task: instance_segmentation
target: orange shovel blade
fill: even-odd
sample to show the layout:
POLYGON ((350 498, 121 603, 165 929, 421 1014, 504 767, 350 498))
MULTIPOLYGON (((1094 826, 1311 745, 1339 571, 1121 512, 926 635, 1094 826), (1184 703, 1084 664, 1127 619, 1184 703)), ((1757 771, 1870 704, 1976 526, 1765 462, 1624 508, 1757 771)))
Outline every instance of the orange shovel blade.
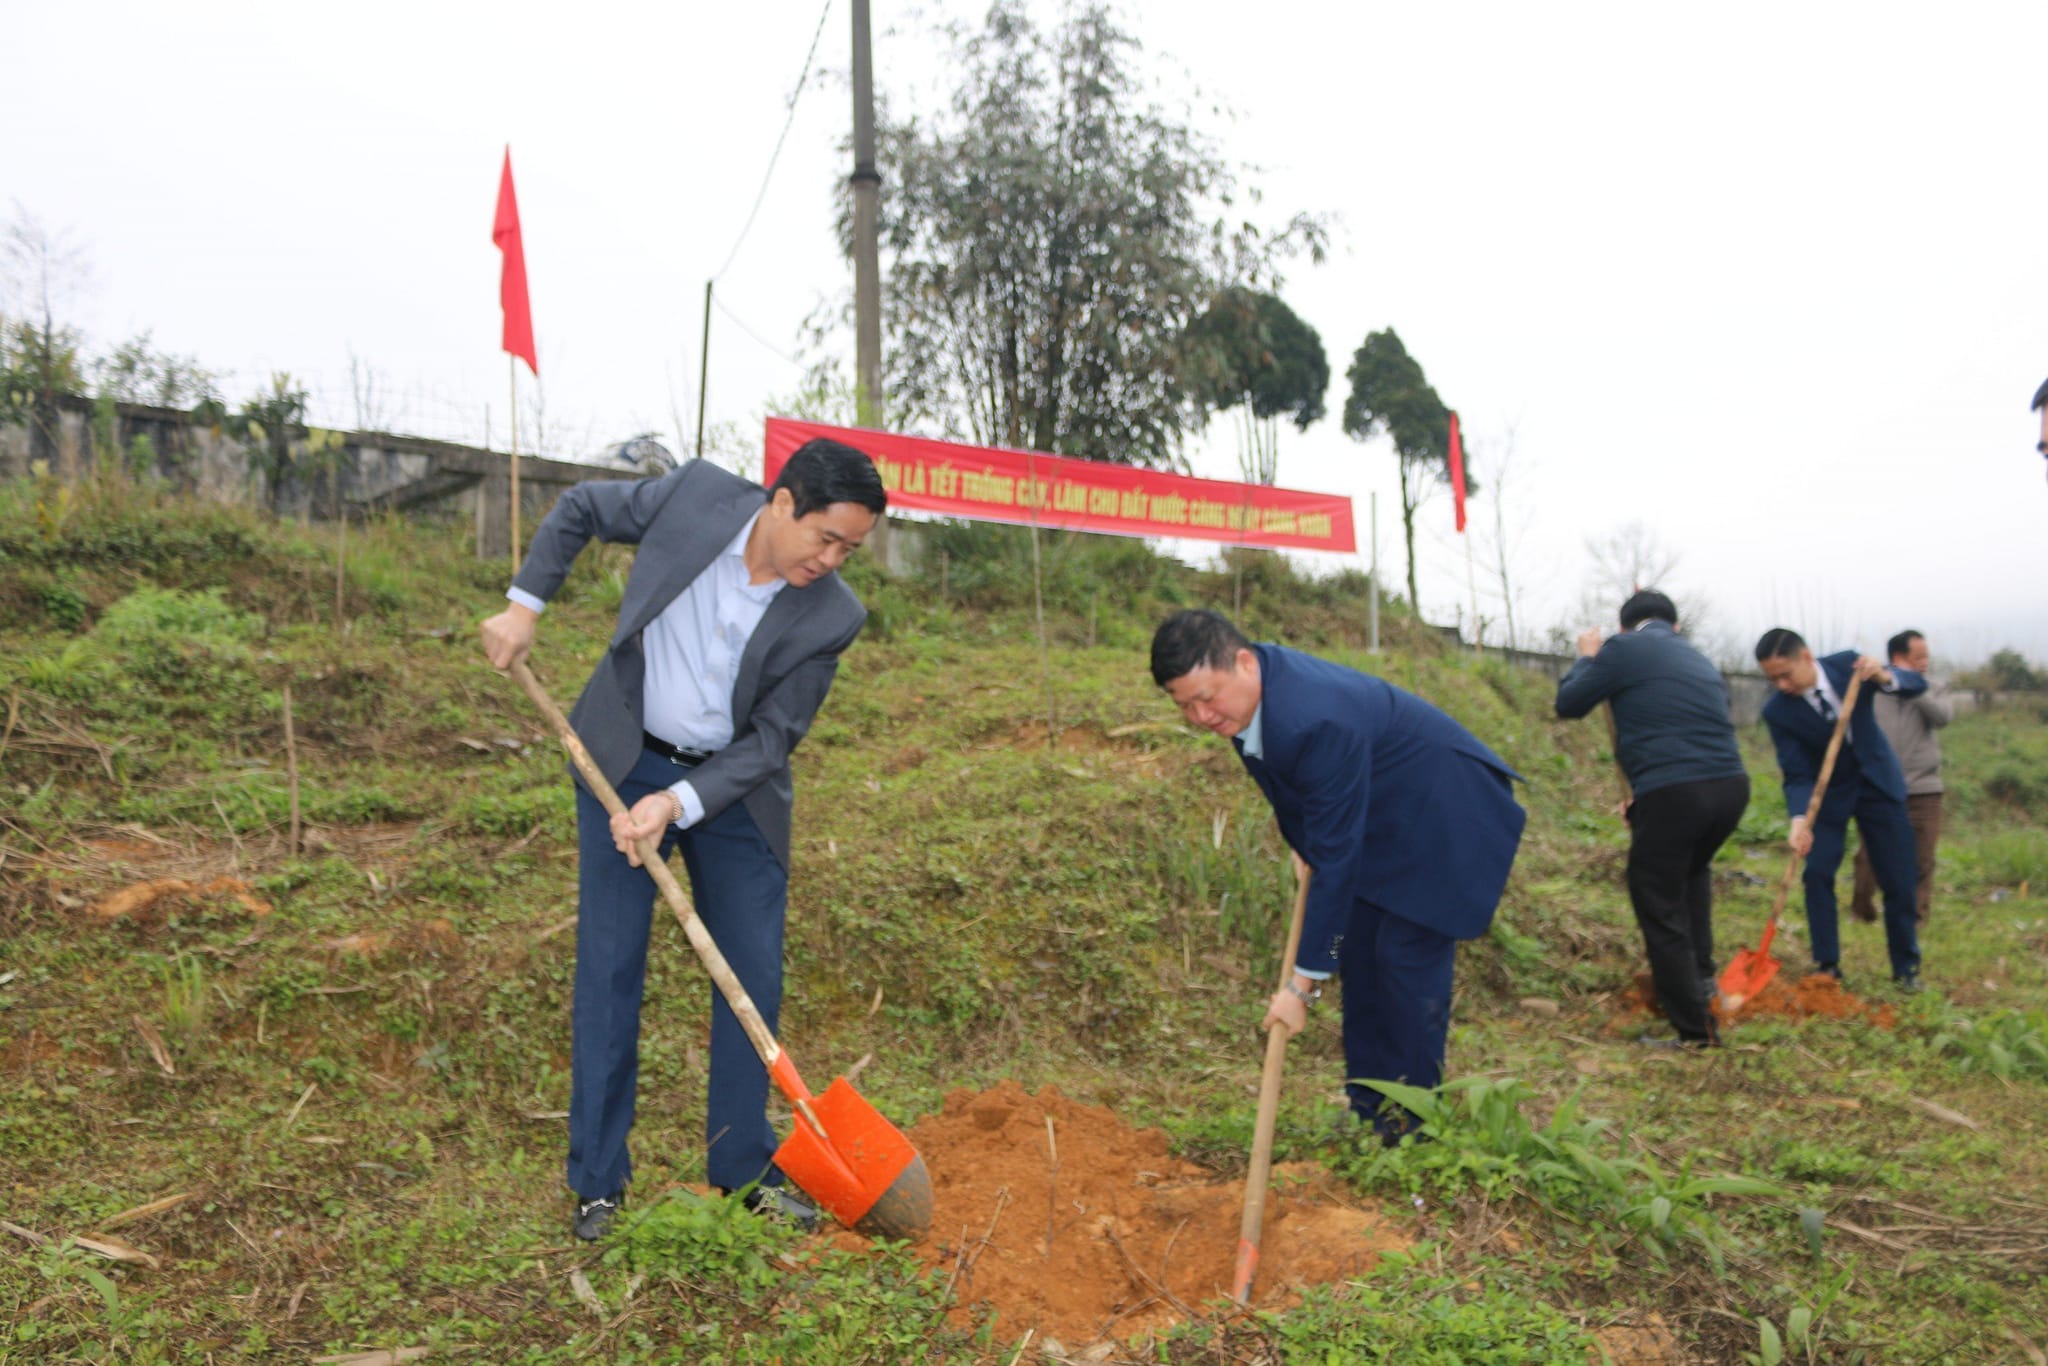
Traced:
POLYGON ((1738 952, 1723 971, 1718 983, 1724 1010, 1732 1013, 1739 1010, 1764 989, 1780 970, 1780 963, 1765 950, 1745 949, 1738 952))
POLYGON ((878 1112, 841 1076, 810 1102, 827 1136, 822 1138, 800 1114, 776 1154, 775 1161, 788 1178, 844 1226, 869 1236, 918 1241, 929 1231, 933 1206, 931 1181, 924 1162, 906 1136, 878 1112))

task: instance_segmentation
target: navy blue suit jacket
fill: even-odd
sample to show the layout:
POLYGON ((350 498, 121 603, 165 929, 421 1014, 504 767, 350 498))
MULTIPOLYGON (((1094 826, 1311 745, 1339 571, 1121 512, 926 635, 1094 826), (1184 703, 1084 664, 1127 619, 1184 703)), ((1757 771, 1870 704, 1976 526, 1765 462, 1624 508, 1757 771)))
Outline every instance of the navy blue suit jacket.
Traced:
MULTIPOLYGON (((1855 807, 1860 787, 1866 783, 1883 795, 1904 802, 1907 793, 1903 773, 1894 752, 1875 718, 1874 703, 1879 687, 1866 683, 1859 694, 1850 722, 1850 733, 1841 749, 1817 820, 1845 826, 1855 807)), ((1770 696, 1761 712, 1778 753, 1788 814, 1795 818, 1805 815, 1833 730, 1805 696, 1780 693, 1770 696)), ((1852 650, 1817 659, 1837 698, 1845 696, 1857 654, 1852 650)), ((1927 691, 1923 675, 1895 666, 1896 696, 1904 699, 1927 691)))
POLYGON ((1487 931, 1512 864, 1526 816, 1512 794, 1515 775, 1498 756, 1440 709, 1377 678, 1275 645, 1260 644, 1262 760, 1245 755, 1238 739, 1232 745, 1272 806, 1285 840, 1313 870, 1297 964, 1313 970, 1335 970, 1337 947, 1356 901, 1366 901, 1394 915, 1453 938, 1474 938, 1487 931))

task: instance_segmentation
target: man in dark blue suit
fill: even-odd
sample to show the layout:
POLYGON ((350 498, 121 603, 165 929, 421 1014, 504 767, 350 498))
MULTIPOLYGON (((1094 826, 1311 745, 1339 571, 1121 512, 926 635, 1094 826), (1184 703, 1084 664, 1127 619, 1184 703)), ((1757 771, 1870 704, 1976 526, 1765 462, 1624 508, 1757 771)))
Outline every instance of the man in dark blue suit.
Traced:
POLYGON ((1885 927, 1893 979, 1907 991, 1918 990, 1920 961, 1916 924, 1917 863, 1903 771, 1873 711, 1879 689, 1905 699, 1927 690, 1922 675, 1848 650, 1817 659, 1800 635, 1781 626, 1763 634, 1754 652, 1764 674, 1777 691, 1762 710, 1777 752, 1791 824, 1789 844, 1806 858, 1803 879, 1810 939, 1817 971, 1841 978, 1835 878, 1844 852, 1849 821, 1854 817, 1883 897, 1885 927), (1805 815, 1852 674, 1864 680, 1823 801, 1810 830, 1805 815))
POLYGON ((1343 1040, 1351 1107, 1392 1143, 1413 1121, 1360 1082, 1397 1081, 1430 1089, 1441 1082, 1457 941, 1487 932, 1512 864, 1526 816, 1511 789, 1516 775, 1493 752, 1434 705, 1368 675, 1275 645, 1252 645, 1225 617, 1209 611, 1182 611, 1159 626, 1152 643, 1151 672, 1189 721, 1228 739, 1274 810, 1283 838, 1313 873, 1293 978, 1268 1005, 1264 1026, 1300 1031, 1324 981, 1334 973, 1343 977, 1343 1040))

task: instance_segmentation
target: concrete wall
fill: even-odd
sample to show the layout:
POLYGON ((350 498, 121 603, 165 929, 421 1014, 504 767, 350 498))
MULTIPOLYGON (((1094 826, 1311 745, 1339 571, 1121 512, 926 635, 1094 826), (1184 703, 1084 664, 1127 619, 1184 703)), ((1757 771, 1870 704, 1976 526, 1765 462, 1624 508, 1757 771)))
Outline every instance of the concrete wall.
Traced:
MULTIPOLYGON (((242 440, 181 411, 129 404, 114 404, 112 433, 97 432, 92 401, 64 395, 51 430, 38 423, 0 427, 0 478, 28 476, 39 463, 68 483, 87 477, 104 457, 128 458, 138 438, 146 438, 151 456, 148 472, 179 491, 228 503, 266 507, 280 516, 325 520, 391 511, 472 525, 480 557, 504 557, 510 553, 510 455, 475 447, 390 434, 297 429, 291 436, 295 467, 268 491, 242 440)), ((522 455, 519 460, 522 535, 529 534, 565 487, 589 479, 632 478, 626 471, 522 455)))

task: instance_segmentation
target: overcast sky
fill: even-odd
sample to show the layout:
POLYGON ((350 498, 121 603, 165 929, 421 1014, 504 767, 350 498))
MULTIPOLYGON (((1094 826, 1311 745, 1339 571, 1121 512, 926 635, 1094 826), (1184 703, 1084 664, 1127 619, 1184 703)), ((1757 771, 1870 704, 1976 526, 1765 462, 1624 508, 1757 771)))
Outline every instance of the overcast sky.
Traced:
MULTIPOLYGON (((1906 624, 1928 631, 1938 656, 1974 660, 2007 643, 2048 659, 2048 485, 2027 400, 2048 371, 2047 5, 1244 4, 1141 0, 1123 11, 1168 87, 1225 102, 1235 117, 1196 116, 1253 175, 1275 220, 1302 209, 1331 216, 1337 248, 1324 267, 1296 266, 1283 296, 1322 333, 1334 370, 1329 419, 1305 435, 1282 432, 1280 483, 1353 495, 1361 524, 1378 490, 1382 572, 1402 572, 1393 459, 1384 446, 1356 446, 1337 428, 1349 356, 1370 330, 1393 325, 1465 422, 1482 478, 1514 434, 1508 522, 1519 529, 1525 625, 1569 619, 1587 568, 1586 541, 1638 521, 1680 561, 1673 585, 1707 602, 1715 632, 1742 643, 1773 623, 1805 628, 1819 646, 1872 648, 1906 624)), ((432 436, 503 441, 508 392, 489 230, 503 145, 514 152, 553 454, 692 424, 704 281, 727 262, 761 182, 822 5, 455 5, 362 1, 348 6, 87 4, 12 7, 0 72, 0 193, 80 246, 92 276, 63 306, 99 346, 151 329, 158 345, 226 372, 232 401, 286 369, 313 389, 317 422, 354 425, 350 358, 377 378, 370 418, 432 436)), ((829 230, 849 101, 839 84, 805 92, 758 220, 719 281, 708 390, 710 418, 756 433, 767 405, 798 387, 802 320, 849 283, 829 230)), ((932 106, 947 73, 927 35, 933 16, 977 17, 980 7, 875 3, 877 81, 902 108, 932 106)), ((1470 612, 1463 550, 1442 497, 1423 510, 1421 597, 1433 620, 1470 612)), ((832 0, 816 61, 843 71, 849 49, 847 0, 832 0)), ((1197 473, 1234 477, 1229 423, 1193 452, 1197 473)))

